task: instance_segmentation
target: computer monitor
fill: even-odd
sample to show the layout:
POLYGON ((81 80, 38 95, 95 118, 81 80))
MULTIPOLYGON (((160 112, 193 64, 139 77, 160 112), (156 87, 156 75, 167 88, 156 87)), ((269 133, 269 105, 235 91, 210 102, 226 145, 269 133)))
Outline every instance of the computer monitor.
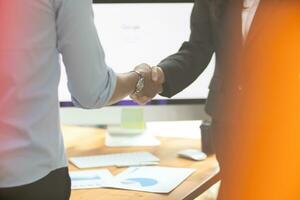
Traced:
MULTIPOLYGON (((95 22, 100 41, 104 49, 106 57, 106 63, 117 72, 127 72, 133 70, 134 67, 142 63, 147 63, 154 66, 166 57, 177 52, 184 41, 189 40, 190 30, 190 18, 193 5, 193 1, 187 0, 107 0, 94 0, 93 8, 94 12, 95 22)), ((194 83, 171 99, 167 99, 158 95, 149 105, 183 104, 204 104, 208 94, 208 86, 214 70, 215 62, 213 58, 210 64, 194 83)), ((62 74, 59 89, 59 99, 62 106, 72 106, 70 94, 67 87, 67 80, 64 67, 62 65, 62 74)), ((125 99, 116 105, 136 105, 128 98, 125 99)))

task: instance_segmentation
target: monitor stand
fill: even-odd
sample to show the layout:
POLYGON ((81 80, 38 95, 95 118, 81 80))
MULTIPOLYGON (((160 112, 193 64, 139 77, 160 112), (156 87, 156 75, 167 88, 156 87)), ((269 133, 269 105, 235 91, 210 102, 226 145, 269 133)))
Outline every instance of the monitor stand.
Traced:
POLYGON ((158 140, 151 134, 147 133, 146 128, 144 117, 144 109, 136 107, 130 107, 126 108, 123 108, 121 112, 121 123, 118 125, 108 125, 107 130, 105 141, 106 146, 113 147, 122 147, 143 146, 155 146, 160 144, 159 140, 158 140))
POLYGON ((127 108, 122 108, 121 113, 121 123, 117 125, 110 125, 108 126, 108 130, 109 134, 114 135, 136 135, 144 133, 145 129, 146 129, 144 115, 144 109, 140 107, 129 107, 127 108))

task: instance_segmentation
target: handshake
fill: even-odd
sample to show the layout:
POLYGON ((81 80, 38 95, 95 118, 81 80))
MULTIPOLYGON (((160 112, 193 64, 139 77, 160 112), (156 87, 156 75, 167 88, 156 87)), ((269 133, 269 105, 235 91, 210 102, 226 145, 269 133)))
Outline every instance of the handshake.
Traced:
POLYGON ((141 90, 137 91, 130 95, 130 98, 136 102, 140 104, 145 104, 151 100, 158 94, 162 92, 163 92, 163 84, 165 81, 165 76, 163 71, 160 67, 154 66, 156 67, 152 67, 147 64, 142 64, 135 67, 134 71, 143 76, 143 86, 141 90))

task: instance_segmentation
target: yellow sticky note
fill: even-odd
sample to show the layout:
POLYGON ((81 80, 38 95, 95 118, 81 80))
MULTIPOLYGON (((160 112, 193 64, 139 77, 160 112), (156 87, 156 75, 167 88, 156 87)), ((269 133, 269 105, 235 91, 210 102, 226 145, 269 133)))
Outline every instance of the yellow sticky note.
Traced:
POLYGON ((144 109, 142 108, 124 108, 122 109, 121 120, 121 127, 125 129, 145 129, 144 111, 144 109))

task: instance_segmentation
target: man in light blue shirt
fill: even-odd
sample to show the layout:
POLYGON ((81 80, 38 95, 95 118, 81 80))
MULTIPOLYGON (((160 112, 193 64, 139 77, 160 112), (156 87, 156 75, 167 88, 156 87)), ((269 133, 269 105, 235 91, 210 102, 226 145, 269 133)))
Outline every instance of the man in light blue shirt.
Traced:
MULTIPOLYGON (((62 54, 68 77, 68 85, 75 105, 84 108, 99 108, 118 101, 131 93, 148 90, 142 85, 150 85, 151 78, 150 67, 137 67, 133 73, 117 74, 106 65, 104 55, 93 21, 92 0, 29 0, 25 1, 19 0, 0 0, 0 23, 1 27, 0 36, 0 199, 44 199, 69 199, 70 183, 67 168, 67 161, 59 121, 58 85, 60 77, 60 70, 59 55, 62 54)), ((149 96, 154 95, 148 92, 149 96)))

